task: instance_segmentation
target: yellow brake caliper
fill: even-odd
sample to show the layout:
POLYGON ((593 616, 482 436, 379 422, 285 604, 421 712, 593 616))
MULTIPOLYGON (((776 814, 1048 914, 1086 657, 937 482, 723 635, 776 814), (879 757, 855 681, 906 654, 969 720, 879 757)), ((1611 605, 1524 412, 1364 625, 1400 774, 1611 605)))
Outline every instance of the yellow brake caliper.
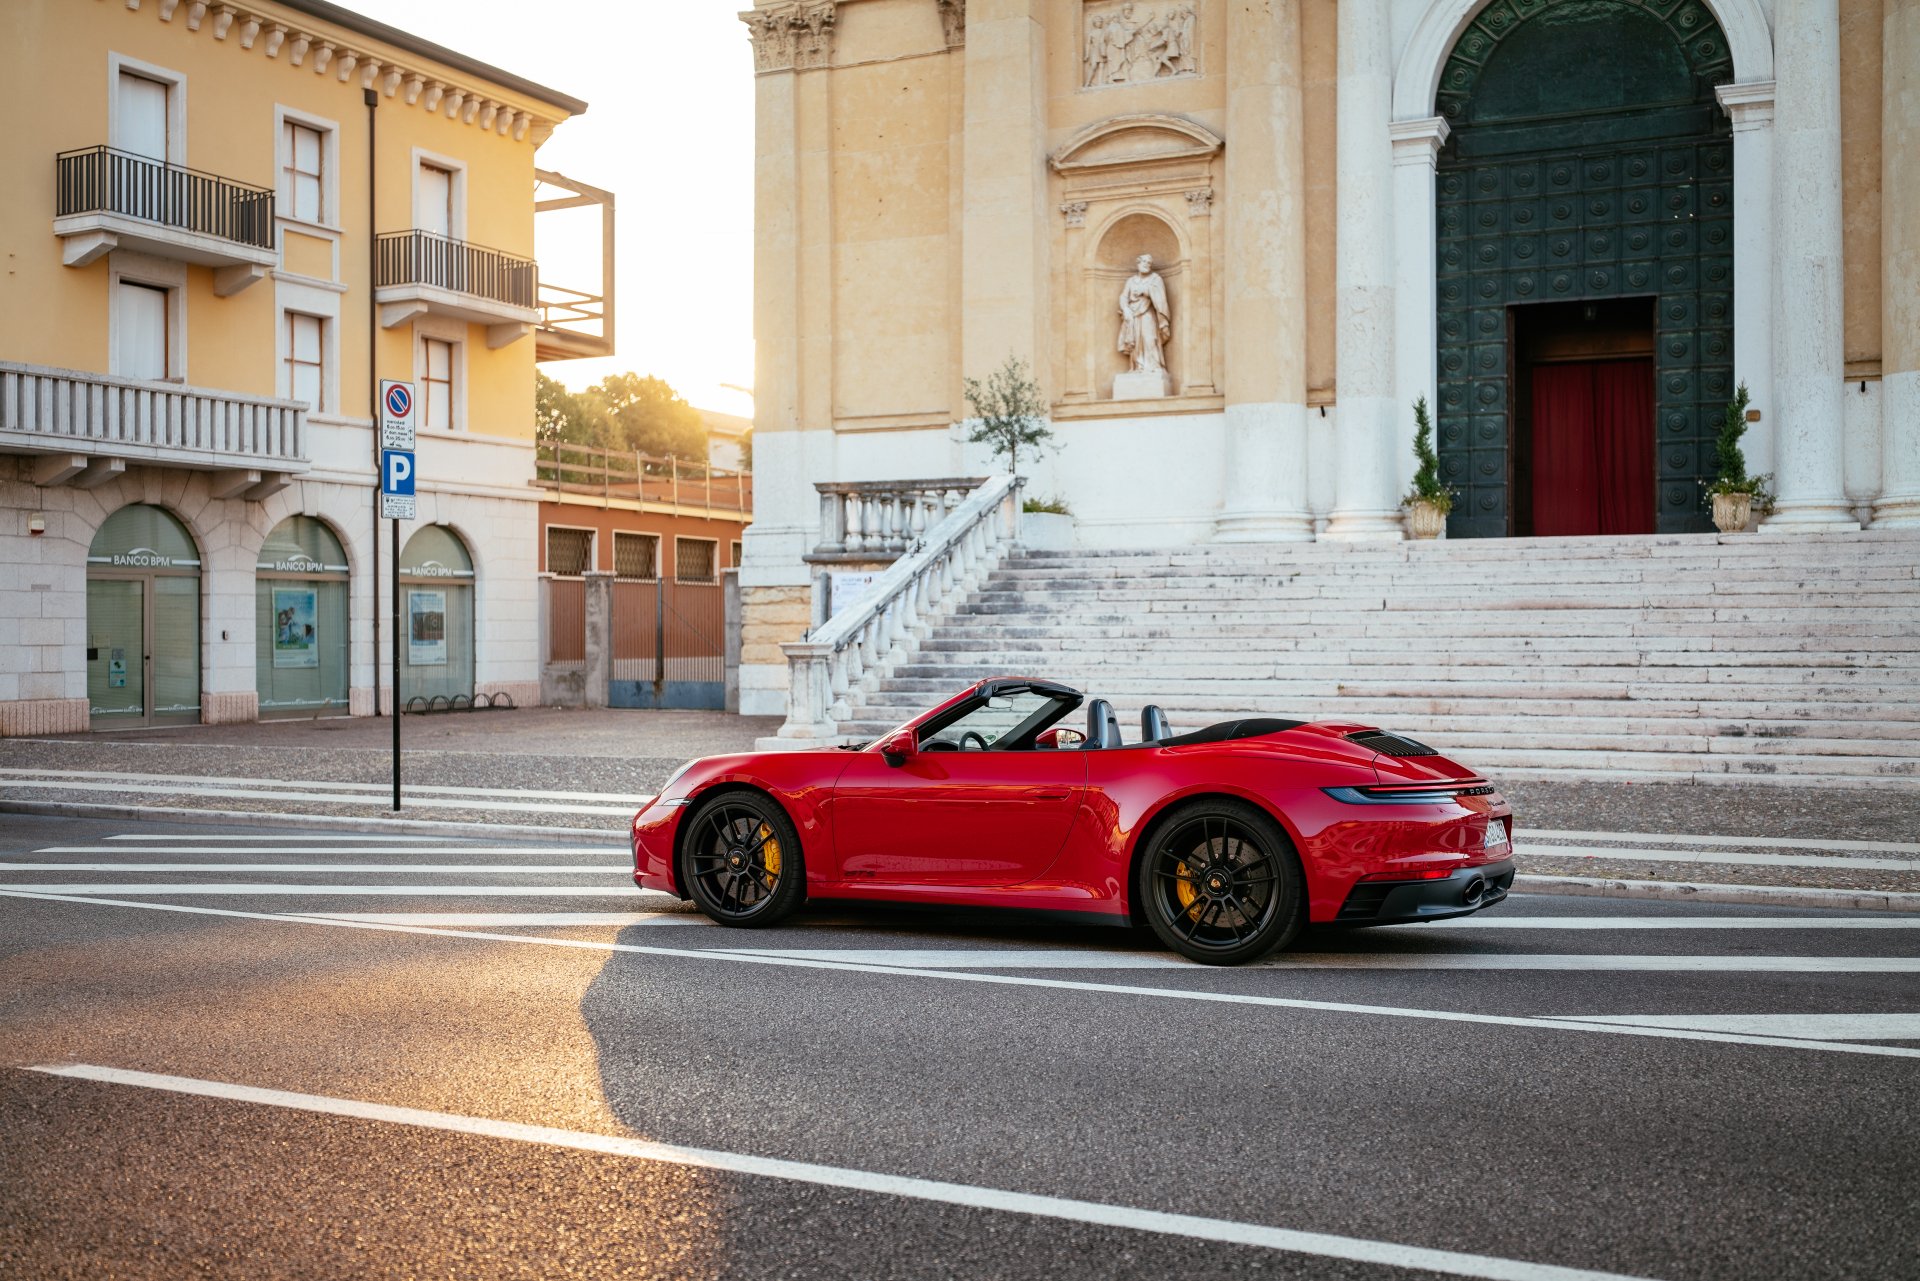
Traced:
POLYGON ((1176 868, 1176 891, 1183 913, 1192 918, 1197 912, 1196 902, 1198 895, 1192 877, 1192 872, 1184 862, 1179 862, 1176 868))
POLYGON ((770 876, 777 877, 780 871, 781 861, 779 842, 773 836, 770 826, 762 823, 755 837, 762 842, 763 866, 770 876))

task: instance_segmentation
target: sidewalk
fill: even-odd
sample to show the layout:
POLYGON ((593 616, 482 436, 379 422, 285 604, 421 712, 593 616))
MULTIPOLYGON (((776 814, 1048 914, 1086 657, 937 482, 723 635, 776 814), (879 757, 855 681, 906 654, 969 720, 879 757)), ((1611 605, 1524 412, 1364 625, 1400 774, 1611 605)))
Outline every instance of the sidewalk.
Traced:
MULTIPOLYGON (((1920 893, 1920 807, 1910 792, 1765 786, 1576 782, 1500 782, 1518 817, 1521 874, 1602 880, 1920 893)), ((716 712, 528 709, 409 717, 403 721, 403 818, 623 833, 628 815, 684 761, 698 755, 750 750, 754 739, 775 733, 780 718, 746 718, 716 712)), ((7 801, 369 819, 390 819, 390 721, 362 718, 289 721, 0 740, 0 792, 7 801)))

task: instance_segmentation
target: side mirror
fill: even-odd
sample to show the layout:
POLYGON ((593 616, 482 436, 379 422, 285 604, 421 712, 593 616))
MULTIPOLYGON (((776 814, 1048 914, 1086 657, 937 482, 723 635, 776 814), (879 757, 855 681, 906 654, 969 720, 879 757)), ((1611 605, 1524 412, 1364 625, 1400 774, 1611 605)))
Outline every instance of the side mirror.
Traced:
POLYGON ((1084 735, 1073 729, 1061 727, 1055 727, 1045 731, 1037 737, 1036 742, 1039 747, 1060 750, 1078 748, 1084 740, 1084 735))
POLYGON ((889 765, 897 767, 903 765, 916 751, 915 736, 911 730, 902 730, 882 742, 879 750, 889 765))

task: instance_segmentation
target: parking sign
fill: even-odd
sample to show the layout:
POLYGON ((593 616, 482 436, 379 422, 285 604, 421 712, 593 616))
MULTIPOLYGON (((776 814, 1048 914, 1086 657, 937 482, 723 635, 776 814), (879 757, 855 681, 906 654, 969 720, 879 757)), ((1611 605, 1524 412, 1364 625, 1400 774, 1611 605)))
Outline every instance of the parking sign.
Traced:
POLYGON ((415 449, 415 401, 412 383, 403 381, 381 380, 379 412, 381 428, 381 449, 386 450, 411 451, 415 449))
POLYGON ((410 520, 415 518, 415 457, 411 451, 389 449, 382 452, 381 479, 381 518, 410 520))

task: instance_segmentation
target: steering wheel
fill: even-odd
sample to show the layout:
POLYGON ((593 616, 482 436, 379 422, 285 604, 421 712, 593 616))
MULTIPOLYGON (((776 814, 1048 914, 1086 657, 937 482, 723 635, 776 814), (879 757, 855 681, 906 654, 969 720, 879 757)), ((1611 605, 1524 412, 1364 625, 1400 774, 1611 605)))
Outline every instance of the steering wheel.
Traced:
POLYGON ((962 733, 959 740, 961 750, 970 750, 985 751, 989 750, 989 746, 983 735, 973 730, 967 730, 962 733), (970 741, 978 746, 969 746, 970 741))

